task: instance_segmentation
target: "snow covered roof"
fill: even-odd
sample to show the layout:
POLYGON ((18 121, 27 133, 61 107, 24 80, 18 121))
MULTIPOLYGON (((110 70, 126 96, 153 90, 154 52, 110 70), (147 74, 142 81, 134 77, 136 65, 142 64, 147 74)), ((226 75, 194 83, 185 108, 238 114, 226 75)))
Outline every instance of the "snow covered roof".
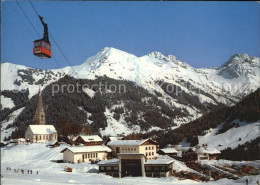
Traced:
POLYGON ((139 146, 145 142, 146 141, 150 139, 145 139, 143 140, 114 140, 107 143, 108 146, 139 146))
POLYGON ((73 153, 77 153, 92 152, 110 152, 112 151, 109 147, 105 146, 77 146, 73 147, 70 147, 66 148, 60 152, 64 152, 67 149, 71 151, 73 153))
POLYGON ((124 137, 116 136, 111 136, 109 137, 110 141, 119 140, 123 138, 124 137))
POLYGON ((97 135, 81 135, 78 137, 80 137, 86 142, 101 141, 102 142, 103 141, 102 138, 101 138, 97 135))
POLYGON ((174 148, 162 148, 164 149, 159 149, 165 153, 178 153, 178 151, 174 148))
POLYGON ((208 147, 206 148, 202 147, 200 148, 195 152, 200 153, 204 153, 213 154, 217 154, 221 153, 218 149, 214 148, 210 148, 208 147))
POLYGON ((174 160, 172 159, 156 159, 154 160, 146 160, 148 161, 144 164, 146 165, 150 165, 155 164, 153 165, 160 164, 169 164, 174 162, 174 160))
POLYGON ((29 125, 29 128, 32 130, 33 134, 50 134, 57 133, 57 132, 54 126, 52 125, 29 125))
POLYGON ((18 138, 18 141, 26 141, 25 138, 18 138))
POLYGON ((112 159, 110 160, 103 160, 97 163, 99 165, 118 165, 119 163, 119 159, 112 159))
POLYGON ((54 145, 56 142, 59 143, 57 140, 55 140, 50 142, 46 145, 54 145))
POLYGON ((11 139, 10 142, 19 142, 17 141, 25 142, 26 141, 25 138, 20 138, 16 139, 11 139))
POLYGON ((191 149, 193 151, 195 151, 195 148, 193 147, 186 147, 180 146, 176 146, 175 149, 179 151, 186 152, 191 149))

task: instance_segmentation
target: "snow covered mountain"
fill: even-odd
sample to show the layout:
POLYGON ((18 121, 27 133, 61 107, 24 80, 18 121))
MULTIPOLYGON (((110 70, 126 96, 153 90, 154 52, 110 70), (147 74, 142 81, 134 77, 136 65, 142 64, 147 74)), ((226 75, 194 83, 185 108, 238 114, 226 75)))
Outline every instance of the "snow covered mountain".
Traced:
MULTIPOLYGON (((14 95, 10 95, 11 91, 16 90, 20 91, 25 89, 28 94, 27 99, 31 99, 38 91, 39 85, 44 89, 53 83, 63 79, 67 75, 79 79, 84 79, 98 81, 100 77, 107 77, 119 82, 127 80, 136 84, 136 86, 144 88, 147 92, 146 99, 152 96, 156 97, 167 105, 170 109, 185 112, 185 116, 179 116, 172 118, 168 116, 177 125, 188 122, 197 118, 209 111, 217 109, 224 106, 229 106, 233 105, 247 95, 260 87, 260 58, 255 57, 251 57, 245 54, 240 55, 236 54, 220 67, 212 68, 195 69, 186 63, 179 60, 174 55, 165 56, 158 52, 153 52, 141 57, 136 56, 114 48, 107 48, 103 49, 94 56, 87 59, 83 64, 76 66, 69 66, 61 69, 41 70, 19 65, 8 63, 1 64, 1 82, 2 90, 7 92, 1 95, 1 121, 13 122, 5 119, 13 113, 24 106, 20 104, 19 97, 14 98, 14 95)), ((107 106, 104 112, 107 118, 107 125, 106 129, 109 130, 116 125, 110 115, 114 112, 107 106)), ((95 98, 95 93, 91 88, 84 92, 92 98, 95 98)), ((123 129, 119 125, 117 129, 123 129)))

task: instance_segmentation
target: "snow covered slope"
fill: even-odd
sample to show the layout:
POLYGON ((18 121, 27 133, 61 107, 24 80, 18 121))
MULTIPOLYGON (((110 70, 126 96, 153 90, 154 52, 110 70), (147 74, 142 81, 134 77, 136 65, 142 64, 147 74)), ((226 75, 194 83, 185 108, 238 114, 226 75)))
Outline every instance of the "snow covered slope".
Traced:
POLYGON ((28 89, 29 89, 29 96, 30 98, 38 92, 40 86, 42 89, 45 87, 49 84, 55 81, 56 81, 65 75, 65 73, 60 70, 42 70, 24 66, 22 65, 18 65, 10 63, 2 63, 1 66, 1 89, 2 91, 7 90, 12 91, 16 90, 17 91, 22 91, 28 89))
POLYGON ((206 135, 202 136, 199 136, 199 144, 208 144, 209 147, 214 147, 220 150, 222 150, 229 147, 234 148, 247 142, 255 139, 260 136, 260 120, 254 123, 240 122, 242 121, 236 120, 232 122, 235 123, 239 125, 239 127, 234 127, 223 133, 219 134, 218 133, 219 129, 222 127, 222 123, 218 128, 208 130, 206 135))
MULTIPOLYGON (((67 184, 98 184, 129 185, 134 184, 138 185, 147 184, 155 185, 159 184, 166 185, 174 184, 177 185, 181 184, 190 185, 196 184, 197 185, 227 185, 234 184, 240 185, 244 184, 244 181, 239 182, 227 179, 222 179, 218 181, 201 182, 185 179, 187 180, 181 180, 176 177, 157 178, 141 177, 135 177, 115 178, 106 175, 98 174, 98 167, 96 164, 84 163, 79 164, 63 163, 57 163, 56 160, 62 160, 62 153, 59 152, 69 146, 65 145, 61 145, 60 147, 50 148, 46 147, 46 143, 36 143, 34 144, 25 144, 9 146, 9 145, 1 148, 1 184, 17 184, 21 185, 36 184, 34 185, 42 184, 46 185, 67 184), (71 173, 65 172, 64 169, 66 165, 70 166, 74 171, 71 173), (32 170, 32 174, 27 173, 28 170, 32 170), (22 168, 24 170, 24 174, 20 173, 22 168), (11 168, 11 170, 6 170, 7 166, 11 168), (13 171, 15 169, 20 171, 17 173, 13 171), (36 174, 37 170, 39 174, 36 174)), ((188 171, 188 168, 182 163, 176 161, 176 165, 173 167, 178 171, 188 171)), ((259 176, 257 176, 253 176, 245 177, 251 179, 254 183, 259 176)), ((255 161, 252 164, 259 167, 259 162, 255 161)), ((243 164, 247 164, 245 161, 243 164)))
MULTIPOLYGON (((87 59, 83 64, 76 66, 70 66, 59 69, 41 70, 19 65, 8 63, 1 64, 1 88, 8 91, 28 89, 28 97, 29 99, 37 93, 39 86, 43 89, 50 84, 57 81, 67 75, 71 76, 77 79, 96 79, 100 76, 106 76, 118 80, 126 80, 134 82, 138 86, 145 88, 150 93, 156 96, 163 101, 173 110, 180 109, 187 113, 187 117, 175 118, 173 121, 178 124, 186 123, 197 118, 206 113, 223 106, 230 106, 235 104, 245 96, 260 87, 260 58, 249 56, 245 54, 232 56, 226 63, 219 67, 211 68, 195 69, 186 63, 179 60, 174 55, 165 56, 158 52, 153 52, 141 57, 136 56, 120 50, 113 48, 106 47, 95 55, 87 59)), ((10 97, 1 96, 1 109, 8 108, 14 111, 16 110, 16 103, 14 106, 10 97)), ((111 116, 107 118, 109 127, 107 127, 105 133, 109 130, 114 133, 125 125, 118 126, 114 124, 114 120, 111 116)), ((95 98, 95 92, 91 89, 86 88, 85 91, 91 98, 95 98)), ((129 132, 128 128, 124 129, 129 132)))
POLYGON ((193 68, 186 63, 179 60, 174 55, 165 56, 158 52, 153 52, 141 57, 137 57, 133 55, 117 49, 106 47, 99 52, 94 56, 89 58, 82 64, 78 66, 71 66, 60 69, 50 70, 39 70, 24 66, 7 63, 2 63, 2 76, 1 80, 2 84, 2 90, 8 90, 29 88, 32 94, 36 94, 38 89, 38 85, 45 86, 67 74, 77 78, 83 78, 92 79, 96 76, 107 76, 116 79, 124 79, 132 81, 152 91, 156 90, 163 93, 165 92, 157 85, 158 80, 181 86, 184 91, 191 92, 188 82, 193 86, 213 95, 215 99, 213 100, 202 94, 198 95, 203 102, 221 102, 227 104, 232 104, 232 100, 238 100, 237 96, 244 96, 257 89, 260 83, 260 58, 255 57, 251 57, 246 54, 241 55, 237 54, 231 57, 226 63, 219 67, 215 68, 209 68, 197 69, 193 68), (234 90, 234 85, 236 90, 234 90))

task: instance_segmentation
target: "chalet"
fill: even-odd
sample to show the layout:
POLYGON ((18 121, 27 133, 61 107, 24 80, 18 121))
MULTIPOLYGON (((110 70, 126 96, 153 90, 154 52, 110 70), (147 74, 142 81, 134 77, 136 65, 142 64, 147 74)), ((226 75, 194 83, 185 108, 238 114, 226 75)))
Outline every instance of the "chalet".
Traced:
POLYGON ((200 148, 196 149, 197 159, 198 161, 202 161, 216 159, 220 156, 219 155, 221 152, 215 148, 205 147, 198 147, 200 148))
POLYGON ((112 154, 115 158, 120 152, 120 154, 129 153, 134 153, 143 154, 146 158, 151 159, 155 159, 156 157, 156 153, 158 145, 156 142, 150 139, 145 139, 143 140, 114 140, 107 143, 107 147, 108 146, 113 150, 112 154))
POLYGON ((65 149, 60 152, 63 153, 63 161, 65 162, 76 163, 80 163, 84 162, 102 160, 106 160, 111 152, 111 150, 109 147, 100 145, 98 146, 77 146, 65 148, 65 149))
POLYGON ((102 145, 103 143, 102 137, 101 139, 98 135, 78 135, 80 136, 76 137, 77 138, 73 140, 74 145, 78 145, 83 144, 85 146, 87 146, 102 145))
POLYGON ((164 149, 159 149, 157 152, 158 154, 163 155, 168 155, 170 157, 176 157, 178 153, 178 151, 174 148, 162 148, 164 149))
POLYGON ((53 141, 49 143, 46 145, 49 147, 59 147, 60 145, 61 144, 57 141, 53 141))
POLYGON ((98 163, 99 169, 99 173, 112 176, 115 177, 140 176, 155 177, 167 177, 173 174, 173 164, 174 160, 172 159, 165 159, 147 160, 144 154, 138 153, 124 153, 122 154, 118 154, 119 159, 113 159, 109 160, 101 161, 98 163))

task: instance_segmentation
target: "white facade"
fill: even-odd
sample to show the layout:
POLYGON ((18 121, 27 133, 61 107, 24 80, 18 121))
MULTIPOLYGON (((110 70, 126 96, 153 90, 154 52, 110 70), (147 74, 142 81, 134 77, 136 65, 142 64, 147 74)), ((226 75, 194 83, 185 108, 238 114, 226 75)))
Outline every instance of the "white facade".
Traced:
POLYGON ((58 137, 57 132, 53 125, 29 125, 25 133, 25 139, 30 141, 30 143, 41 143, 45 142, 56 141, 58 137))
POLYGON ((114 153, 122 153, 120 154, 129 153, 137 153, 144 154, 144 157, 145 155, 147 159, 155 159, 156 157, 156 149, 157 151, 156 145, 155 143, 148 139, 144 139, 146 140, 116 140, 108 142, 108 144, 107 145, 112 149, 114 153))
POLYGON ((108 156, 108 153, 111 152, 111 149, 105 146, 82 146, 78 147, 71 147, 67 148, 60 152, 63 152, 63 158, 64 162, 77 163, 87 162, 91 161, 100 160, 106 160, 108 156))
POLYGON ((197 160, 200 161, 210 160, 210 155, 217 155, 221 153, 220 151, 215 148, 201 147, 196 150, 197 156, 197 160))

